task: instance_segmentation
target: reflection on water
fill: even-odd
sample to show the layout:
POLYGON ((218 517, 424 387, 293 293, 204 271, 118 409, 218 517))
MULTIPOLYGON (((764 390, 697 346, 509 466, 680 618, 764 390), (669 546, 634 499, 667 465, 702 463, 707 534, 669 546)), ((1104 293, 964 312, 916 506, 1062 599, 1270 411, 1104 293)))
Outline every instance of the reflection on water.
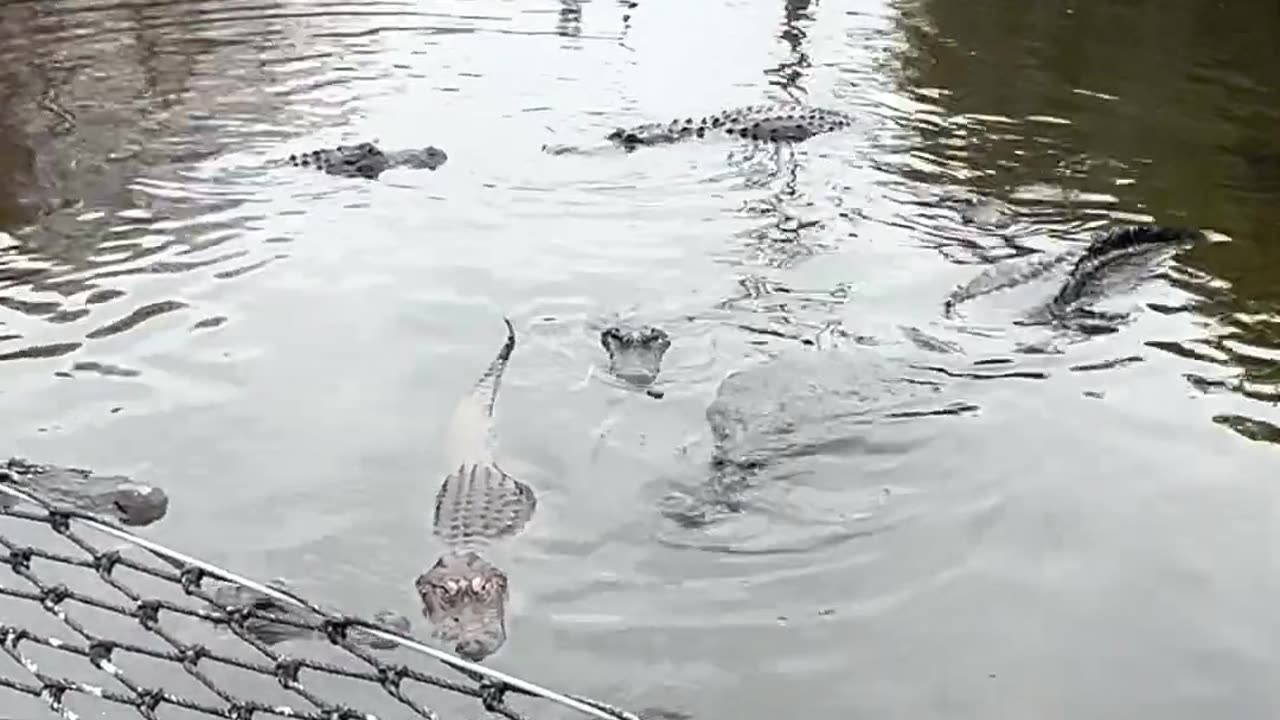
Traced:
POLYGON ((504 381, 503 462, 538 491, 539 516, 493 559, 511 574, 511 638, 493 665, 612 701, 758 719, 788 713, 909 717, 1264 717, 1279 705, 1270 681, 1280 667, 1274 517, 1280 424, 1280 269, 1277 14, 1264 4, 885 0, 692 3, 519 0, 509 3, 192 0, 149 3, 9 3, 0 8, 0 406, 12 454, 125 474, 165 488, 173 502, 155 537, 258 577, 286 576, 345 610, 418 615, 411 582, 437 554, 427 531, 443 450, 435 445, 449 406, 491 349, 494 318, 511 315, 523 344, 504 381), (1076 335, 1018 322, 1055 287, 1051 281, 984 295, 952 318, 943 311, 947 295, 982 272, 1078 249, 1105 226, 1138 221, 1209 228, 1231 239, 1178 253, 1149 281, 1108 294, 1103 305, 1126 321, 1107 334, 1076 335), (547 154, 544 144, 591 144, 619 126, 786 99, 852 112, 855 126, 790 147, 693 140, 638 153, 547 154), (599 328, 622 315, 669 332, 660 401, 582 376, 602 359, 599 328), (442 147, 450 161, 433 172, 394 167, 374 181, 330 176, 276 162, 297 151, 368 140, 387 148, 442 147), (739 431, 742 473, 728 475, 706 414, 728 372, 747 369, 716 417, 768 419, 739 431), (694 528, 674 525, 662 511, 673 492, 712 501, 694 528), (763 367, 794 352, 814 366, 775 382, 763 367))

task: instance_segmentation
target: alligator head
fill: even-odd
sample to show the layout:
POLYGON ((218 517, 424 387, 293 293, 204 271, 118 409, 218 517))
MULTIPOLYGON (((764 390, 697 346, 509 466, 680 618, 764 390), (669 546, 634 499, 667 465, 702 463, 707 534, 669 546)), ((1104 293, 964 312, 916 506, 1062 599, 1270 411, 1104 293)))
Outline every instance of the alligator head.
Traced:
POLYGON ((168 502, 167 494, 157 487, 136 483, 123 478, 103 478, 119 480, 115 485, 102 491, 95 500, 107 514, 114 516, 117 521, 127 526, 144 526, 149 525, 161 519, 167 514, 168 502))
MULTIPOLYGON (((114 475, 99 475, 83 469, 33 463, 21 458, 11 458, 0 467, 0 481, 30 490, 43 499, 89 513, 103 515, 127 526, 147 526, 163 518, 167 513, 169 501, 167 494, 160 488, 134 482, 126 476, 114 475)), ((0 499, 0 507, 11 505, 11 500, 0 499)))
POLYGON ((646 387, 654 382, 659 374, 662 360, 671 343, 668 334, 660 328, 645 326, 633 329, 626 329, 611 325, 600 333, 600 342, 610 358, 609 371, 617 377, 638 387, 646 387))
POLYGON ((417 578, 415 585, 423 605, 423 615, 434 625, 434 635, 444 643, 453 645, 457 655, 476 663, 501 648, 506 639, 505 614, 509 580, 503 572, 473 552, 459 553, 447 553, 439 558, 431 568, 417 578))
POLYGON ((447 154, 442 150, 433 146, 400 150, 384 151, 370 141, 352 145, 341 145, 290 155, 288 159, 290 164, 301 167, 311 167, 336 176, 376 179, 386 170, 393 167, 403 167, 434 170, 447 160, 447 154))

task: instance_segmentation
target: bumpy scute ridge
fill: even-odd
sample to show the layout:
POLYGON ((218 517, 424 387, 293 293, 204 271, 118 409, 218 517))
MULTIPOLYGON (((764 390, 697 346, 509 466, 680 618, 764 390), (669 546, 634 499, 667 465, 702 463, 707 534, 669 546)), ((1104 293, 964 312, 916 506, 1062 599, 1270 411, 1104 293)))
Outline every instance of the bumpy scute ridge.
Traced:
POLYGON ((755 105, 736 108, 697 118, 691 117, 664 122, 645 123, 616 129, 608 135, 608 139, 628 147, 670 143, 693 137, 702 138, 713 132, 759 142, 799 142, 820 134, 831 132, 848 127, 852 124, 852 117, 838 110, 795 104, 775 105, 755 105))
POLYGON ((507 474, 494 465, 472 465, 461 467, 445 479, 437 493, 433 523, 433 533, 451 548, 458 549, 473 547, 477 544, 512 536, 521 531, 531 518, 536 508, 536 499, 531 488, 507 474))

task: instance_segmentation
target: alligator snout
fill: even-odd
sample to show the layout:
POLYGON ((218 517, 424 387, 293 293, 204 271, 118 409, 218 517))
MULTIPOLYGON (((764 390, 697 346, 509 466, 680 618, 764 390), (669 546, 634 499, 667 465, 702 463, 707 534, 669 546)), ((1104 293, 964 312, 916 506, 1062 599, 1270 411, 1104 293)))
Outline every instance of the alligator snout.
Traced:
POLYGON ((472 551, 461 554, 448 553, 437 560, 431 569, 419 576, 415 584, 423 605, 423 614, 433 624, 435 637, 447 645, 452 645, 456 654, 470 661, 477 662, 493 654, 506 643, 505 606, 507 595, 507 579, 504 573, 472 551))
POLYGON ((114 512, 110 512, 120 523, 131 526, 143 526, 151 524, 163 518, 167 513, 169 498, 163 490, 157 487, 129 482, 124 482, 110 492, 110 506, 114 512))
POLYGON ((500 642, 490 639, 470 638, 459 642, 455 646, 455 653, 459 656, 473 662, 478 662, 496 651, 500 642))
POLYGON ((600 341, 610 360, 609 370, 616 377, 637 387, 646 387, 655 382, 661 369, 661 362, 671 343, 668 334, 660 328, 645 326, 634 329, 624 329, 614 325, 601 332, 600 341))

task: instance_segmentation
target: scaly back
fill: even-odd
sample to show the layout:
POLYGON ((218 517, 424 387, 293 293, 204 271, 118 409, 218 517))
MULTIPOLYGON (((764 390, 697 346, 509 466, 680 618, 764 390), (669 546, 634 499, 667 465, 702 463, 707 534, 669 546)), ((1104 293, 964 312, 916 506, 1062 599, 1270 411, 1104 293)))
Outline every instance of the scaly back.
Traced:
POLYGON ((1132 283, 1138 278, 1131 267, 1128 276, 1123 275, 1127 264, 1137 263, 1147 269, 1154 264, 1157 255, 1168 254, 1207 240, 1207 236, 1202 231, 1190 228, 1147 225, 1137 225, 1112 229, 1096 236, 1076 262, 1063 285, 1050 303, 1050 308, 1060 310, 1079 302, 1089 300, 1102 292, 1109 275, 1114 275, 1116 283, 1124 279, 1132 283))
POLYGON ((521 530, 532 516, 537 503, 532 489, 509 475, 498 466, 495 459, 497 439, 494 421, 494 408, 503 375, 516 346, 516 335, 510 321, 504 318, 508 333, 506 341, 485 372, 459 402, 448 425, 447 440, 451 471, 441 484, 436 500, 433 533, 456 550, 474 549, 496 539, 513 535, 521 530))

